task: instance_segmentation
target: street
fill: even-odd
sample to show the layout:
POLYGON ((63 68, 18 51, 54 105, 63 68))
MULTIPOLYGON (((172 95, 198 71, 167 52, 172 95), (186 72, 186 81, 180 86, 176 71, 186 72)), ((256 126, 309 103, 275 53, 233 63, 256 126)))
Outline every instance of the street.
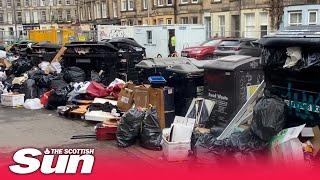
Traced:
POLYGON ((94 134, 94 124, 80 120, 72 120, 59 117, 55 111, 41 110, 37 111, 33 111, 22 108, 14 108, 0 107, 0 130, 1 134, 0 139, 0 143, 1 153, 5 154, 13 152, 20 148, 27 147, 44 148, 48 147, 55 148, 92 148, 96 149, 96 154, 101 154, 108 155, 103 158, 110 160, 113 158, 123 158, 127 160, 141 160, 155 164, 150 162, 162 160, 162 151, 152 151, 141 148, 138 144, 127 148, 118 148, 116 142, 117 141, 98 141, 95 139, 89 139, 71 140, 70 138, 74 135, 83 135, 94 134))

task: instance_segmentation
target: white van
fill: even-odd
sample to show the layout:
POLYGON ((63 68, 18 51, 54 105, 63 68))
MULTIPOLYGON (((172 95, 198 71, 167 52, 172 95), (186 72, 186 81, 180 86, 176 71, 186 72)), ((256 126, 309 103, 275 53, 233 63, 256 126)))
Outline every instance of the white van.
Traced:
POLYGON ((168 57, 170 53, 169 52, 169 44, 171 36, 174 34, 176 38, 176 45, 175 50, 180 57, 181 50, 187 47, 200 45, 202 43, 206 40, 206 34, 204 25, 182 24, 180 25, 158 25, 126 26, 100 25, 98 27, 98 40, 109 39, 116 37, 123 37, 132 38, 145 48, 146 52, 146 57, 150 58, 157 57, 168 57))

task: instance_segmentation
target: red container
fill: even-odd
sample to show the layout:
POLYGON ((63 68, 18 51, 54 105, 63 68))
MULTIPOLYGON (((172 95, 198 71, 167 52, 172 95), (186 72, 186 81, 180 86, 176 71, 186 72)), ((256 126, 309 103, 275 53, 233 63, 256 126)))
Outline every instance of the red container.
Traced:
POLYGON ((96 135, 96 139, 99 140, 114 140, 116 139, 116 135, 117 127, 115 126, 106 126, 101 123, 100 123, 98 124, 97 124, 95 129, 96 135))

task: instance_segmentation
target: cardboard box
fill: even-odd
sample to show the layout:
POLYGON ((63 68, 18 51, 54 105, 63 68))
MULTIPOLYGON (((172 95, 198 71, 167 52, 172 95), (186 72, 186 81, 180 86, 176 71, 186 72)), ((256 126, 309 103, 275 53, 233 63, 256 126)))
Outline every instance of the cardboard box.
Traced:
POLYGON ((119 96, 117 103, 117 107, 118 106, 120 110, 125 111, 127 111, 132 107, 133 103, 133 99, 134 91, 128 88, 124 88, 120 91, 119 96))
POLYGON ((305 162, 304 158, 303 145, 302 147, 303 142, 305 142, 309 140, 312 144, 313 146, 313 155, 316 156, 319 151, 320 147, 320 131, 318 126, 311 128, 306 128, 304 124, 300 126, 294 127, 282 130, 278 135, 273 138, 270 144, 271 144, 271 151, 272 159, 277 162, 281 162, 282 161, 285 163, 303 163, 305 162))
POLYGON ((149 104, 149 89, 150 85, 142 85, 138 86, 135 86, 134 91, 134 98, 133 96, 134 103, 136 107, 147 108, 148 108, 149 104))
POLYGON ((164 100, 163 88, 154 88, 150 87, 149 90, 149 103, 156 108, 158 116, 160 126, 162 129, 165 128, 165 123, 164 100))
POLYGON ((4 94, 1 94, 1 103, 2 105, 11 107, 22 106, 24 103, 24 98, 25 94, 19 94, 8 93, 4 94))

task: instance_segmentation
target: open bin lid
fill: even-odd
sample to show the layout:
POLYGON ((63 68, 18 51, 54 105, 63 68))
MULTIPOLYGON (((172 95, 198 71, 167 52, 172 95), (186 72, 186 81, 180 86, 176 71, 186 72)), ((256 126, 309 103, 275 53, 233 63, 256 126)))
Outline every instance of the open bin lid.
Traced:
MULTIPOLYGON (((227 56, 213 61, 210 63, 204 65, 204 68, 207 69, 213 69, 226 70, 230 70, 232 71, 245 64, 256 60, 260 58, 258 57, 254 57, 242 55, 230 55, 232 56, 227 56)), ((252 67, 252 69, 253 69, 259 66, 254 66, 256 67, 252 67)))
POLYGON ((186 74, 198 74, 203 72, 205 70, 197 68, 196 66, 189 62, 188 63, 182 64, 178 64, 171 67, 169 67, 165 68, 169 71, 177 73, 186 74))
POLYGON ((279 31, 275 34, 265 36, 259 40, 260 44, 266 47, 293 47, 300 46, 298 47, 309 46, 320 46, 320 28, 319 24, 314 26, 301 26, 287 27, 286 29, 279 31))
POLYGON ((179 57, 169 57, 167 58, 152 58, 144 60, 139 63, 135 65, 135 67, 140 68, 150 69, 153 68, 164 68, 173 66, 179 64, 183 64, 191 61, 187 58, 179 57))

